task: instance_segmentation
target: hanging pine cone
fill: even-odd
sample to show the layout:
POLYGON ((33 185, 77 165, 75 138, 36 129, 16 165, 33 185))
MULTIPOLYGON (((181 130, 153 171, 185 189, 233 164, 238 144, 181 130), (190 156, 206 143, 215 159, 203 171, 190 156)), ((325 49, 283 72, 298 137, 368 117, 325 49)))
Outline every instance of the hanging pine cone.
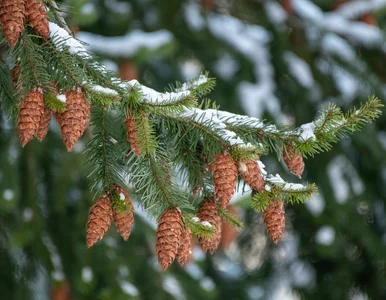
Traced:
POLYGON ((238 167, 239 173, 246 183, 254 190, 259 191, 263 189, 265 184, 263 176, 258 164, 255 160, 247 160, 239 162, 238 167))
POLYGON ((114 185, 113 187, 115 191, 118 195, 119 199, 118 201, 125 201, 125 208, 121 211, 114 210, 113 215, 114 220, 116 227, 117 232, 122 236, 125 241, 127 241, 129 237, 131 232, 131 228, 134 223, 134 208, 127 192, 121 186, 114 185))
POLYGON ((88 219, 86 226, 86 245, 88 249, 104 237, 111 224, 112 218, 112 210, 111 203, 107 195, 105 195, 95 202, 90 209, 88 219))
POLYGON ((181 213, 178 209, 170 208, 164 212, 160 219, 158 223, 157 234, 156 251, 158 258, 160 264, 163 271, 167 269, 173 262, 177 254, 179 248, 184 225, 183 224, 181 213))
POLYGON ((221 204, 224 209, 227 206, 233 195, 236 188, 238 174, 237 172, 237 168, 230 154, 228 152, 226 153, 217 155, 213 164, 211 167, 211 171, 213 172, 213 176, 215 189, 215 193, 216 197, 221 204))
POLYGON ((266 225, 266 229, 268 234, 276 245, 281 237, 284 231, 285 225, 285 217, 284 204, 282 200, 278 201, 272 201, 266 210, 262 213, 263 220, 266 225))
POLYGON ((139 157, 141 154, 141 147, 138 141, 138 134, 137 134, 135 122, 132 116, 130 115, 126 120, 127 132, 126 134, 127 140, 130 144, 132 151, 139 157))
POLYGON ((283 148, 283 159, 288 168, 291 172, 292 173, 300 178, 304 170, 305 165, 301 153, 296 150, 293 145, 288 145, 283 148))
POLYGON ((212 255, 216 250, 218 248, 221 237, 221 219, 218 214, 218 209, 217 205, 212 197, 203 202, 199 209, 197 213, 197 217, 199 218, 201 222, 207 222, 216 229, 212 236, 208 239, 200 237, 199 242, 202 250, 205 254, 208 250, 212 255))
POLYGON ((1 23, 4 36, 7 40, 11 47, 14 47, 18 41, 20 36, 24 32, 25 9, 25 0, 4 0, 0 2, 0 23, 1 23))
POLYGON ((41 90, 33 90, 28 93, 21 102, 19 110, 19 115, 17 123, 18 125, 18 134, 21 145, 23 147, 31 140, 37 131, 44 111, 44 102, 43 95, 41 90))
POLYGON ((43 141, 47 134, 49 129, 51 119, 51 115, 52 113, 50 109, 46 107, 44 107, 43 115, 41 117, 37 131, 36 136, 39 141, 43 141))
POLYGON ((182 266, 186 264, 189 260, 190 255, 191 257, 192 241, 192 233, 190 228, 189 227, 185 227, 185 229, 181 235, 180 246, 178 250, 176 258, 177 258, 178 263, 182 266))
POLYGON ((71 152, 78 140, 83 134, 86 127, 89 121, 90 113, 90 106, 84 96, 80 88, 77 88, 77 90, 73 90, 67 93, 66 94, 66 109, 64 113, 60 116, 58 120, 60 124, 64 142, 66 146, 68 152, 71 152))
POLYGON ((34 0, 26 0, 26 12, 27 20, 30 25, 38 35, 39 35, 45 40, 47 40, 49 36, 49 25, 47 17, 47 12, 45 6, 42 1, 34 0))

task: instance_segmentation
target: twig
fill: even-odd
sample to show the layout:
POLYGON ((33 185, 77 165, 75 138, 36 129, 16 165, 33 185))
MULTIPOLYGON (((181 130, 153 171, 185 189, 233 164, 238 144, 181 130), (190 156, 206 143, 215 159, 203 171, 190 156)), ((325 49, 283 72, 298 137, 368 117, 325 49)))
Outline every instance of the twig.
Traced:
POLYGON ((66 22, 63 17, 58 6, 54 0, 47 0, 48 5, 50 6, 55 16, 55 17, 62 27, 71 35, 72 35, 72 33, 68 26, 67 26, 66 22))

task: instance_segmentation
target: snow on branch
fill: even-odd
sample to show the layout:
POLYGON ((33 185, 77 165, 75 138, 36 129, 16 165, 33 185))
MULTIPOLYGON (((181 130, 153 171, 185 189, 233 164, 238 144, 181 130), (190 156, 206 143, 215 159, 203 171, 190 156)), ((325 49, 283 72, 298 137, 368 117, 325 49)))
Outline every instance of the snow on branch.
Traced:
POLYGON ((81 43, 70 35, 66 30, 56 24, 52 22, 49 22, 49 34, 56 46, 59 51, 62 51, 66 49, 73 55, 77 55, 86 59, 91 57, 88 53, 87 51, 81 43))
POLYGON ((386 8, 386 0, 362 0, 358 1, 351 1, 344 3, 336 9, 336 13, 342 16, 347 19, 355 19, 364 15, 368 13, 386 8))
POLYGON ((362 45, 369 48, 376 47, 383 47, 385 40, 383 32, 377 27, 366 24, 362 22, 348 20, 345 15, 338 12, 333 12, 325 13, 315 4, 311 1, 305 0, 293 0, 294 8, 297 14, 302 18, 306 20, 315 27, 322 31, 332 32, 345 37, 353 43, 356 44, 362 45))
POLYGON ((276 175, 269 174, 264 177, 266 184, 264 190, 254 194, 252 197, 252 206, 255 210, 260 212, 265 211, 268 207, 272 200, 282 200, 286 202, 291 204, 300 203, 304 203, 311 199, 312 195, 318 192, 317 188, 315 184, 310 184, 306 185, 294 183, 290 183, 283 180, 280 175, 276 174, 276 175))
POLYGON ((160 30, 153 32, 144 32, 140 30, 133 30, 124 36, 112 37, 106 37, 87 32, 81 32, 77 35, 79 39, 90 45, 88 47, 91 51, 108 56, 129 58, 135 56, 140 51, 144 49, 149 50, 156 50, 173 42, 174 37, 168 30, 160 30))

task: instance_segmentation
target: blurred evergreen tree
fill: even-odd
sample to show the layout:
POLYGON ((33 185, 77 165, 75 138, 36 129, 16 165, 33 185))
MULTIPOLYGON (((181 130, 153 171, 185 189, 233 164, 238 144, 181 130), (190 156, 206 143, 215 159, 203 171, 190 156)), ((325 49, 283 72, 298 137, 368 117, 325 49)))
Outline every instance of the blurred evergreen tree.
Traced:
MULTIPOLYGON (((287 207, 286 236, 276 247, 266 239, 261 217, 249 209, 241 196, 236 204, 245 222, 245 229, 227 251, 220 251, 213 257, 200 255, 198 250, 192 263, 185 268, 173 265, 169 272, 161 273, 154 255, 155 234, 153 224, 144 217, 138 217, 130 240, 125 243, 114 234, 108 235, 100 245, 90 250, 85 249, 83 228, 92 199, 82 163, 82 143, 71 155, 64 151, 58 129, 54 124, 44 144, 33 142, 21 150, 13 130, 3 115, 0 126, 0 219, 0 289, 4 299, 59 299, 59 295, 81 299, 386 299, 386 214, 386 116, 327 153, 306 160, 305 180, 318 183, 321 194, 305 206, 287 207)), ((382 1, 315 1, 303 0, 263 1, 241 0, 166 1, 69 0, 65 3, 70 24, 79 30, 79 38, 86 41, 108 67, 127 77, 137 77, 140 82, 159 90, 174 80, 184 81, 207 69, 217 80, 217 88, 210 96, 226 110, 243 113, 288 125, 297 125, 313 120, 322 104, 333 102, 347 109, 364 101, 371 93, 385 100, 385 16, 386 4, 382 1), (123 37, 118 43, 112 38, 123 37)), ((283 171, 284 167, 268 157, 264 160, 271 170, 283 171)))

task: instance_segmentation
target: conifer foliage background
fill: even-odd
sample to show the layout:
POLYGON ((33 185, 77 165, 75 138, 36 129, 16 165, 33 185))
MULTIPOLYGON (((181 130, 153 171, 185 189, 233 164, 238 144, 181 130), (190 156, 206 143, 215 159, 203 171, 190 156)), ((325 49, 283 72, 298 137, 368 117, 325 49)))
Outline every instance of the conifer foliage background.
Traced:
MULTIPOLYGON (((249 209, 250 198, 248 194, 235 204, 245 224, 245 228, 227 250, 205 256, 194 250, 192 261, 183 269, 175 264, 165 273, 161 273, 156 259, 154 223, 138 215, 128 242, 124 243, 111 229, 99 247, 86 251, 83 230, 92 201, 82 153, 85 144, 90 138, 87 133, 70 155, 65 152, 58 127, 53 123, 44 143, 32 142, 21 150, 14 128, 1 111, 0 141, 0 290, 6 299, 170 299, 279 299, 283 293, 294 299, 381 299, 385 297, 386 175, 386 131, 385 116, 334 147, 332 151, 305 160, 306 166, 302 179, 311 182, 317 182, 321 194, 306 205, 286 206, 286 233, 277 247, 266 238, 261 216, 249 209)), ((176 1, 111 1, 66 1, 69 25, 80 30, 78 37, 88 42, 104 63, 126 79, 138 78, 140 82, 159 90, 176 80, 185 81, 207 69, 217 80, 217 87, 210 95, 224 110, 248 114, 286 125, 298 125, 311 121, 322 104, 333 102, 347 110, 373 94, 385 100, 384 35, 386 2, 380 1, 249 1, 176 1), (157 32, 146 43, 147 32, 157 32), (112 36, 122 36, 118 43, 112 36)), ((286 168, 272 156, 263 160, 272 173, 285 174, 286 168)), ((6 52, 1 52, 2 61, 7 59, 6 52)))

